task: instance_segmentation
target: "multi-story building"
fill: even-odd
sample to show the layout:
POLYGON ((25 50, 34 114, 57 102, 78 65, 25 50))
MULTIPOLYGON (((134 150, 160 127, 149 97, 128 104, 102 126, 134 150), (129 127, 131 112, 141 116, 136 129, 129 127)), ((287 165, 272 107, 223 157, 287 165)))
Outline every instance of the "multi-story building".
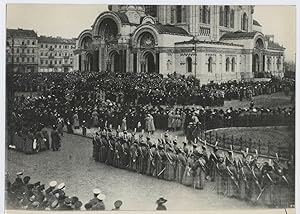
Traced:
POLYGON ((66 39, 58 37, 54 37, 38 36, 37 33, 32 30, 16 29, 7 29, 7 69, 9 70, 13 69, 15 73, 16 72, 68 72, 73 70, 74 60, 74 55, 75 43, 76 45, 75 39, 66 39))
POLYGON ((66 39, 58 37, 57 37, 38 36, 39 56, 39 62, 38 71, 41 72, 69 72, 73 70, 73 66, 74 62, 73 57, 74 57, 73 52, 75 48, 75 40, 73 39, 66 39))
POLYGON ((38 71, 38 40, 37 34, 33 30, 13 29, 8 29, 7 32, 7 69, 11 71, 13 69, 14 72, 34 72, 38 71))
POLYGON ((106 70, 116 72, 156 72, 164 75, 175 72, 186 75, 194 75, 203 84, 211 81, 220 82, 230 80, 250 79, 266 72, 279 76, 283 76, 284 48, 262 33, 262 26, 253 18, 254 6, 226 5, 153 5, 139 6, 127 5, 110 5, 108 11, 99 14, 91 28, 81 32, 76 43, 75 69, 81 70, 100 71, 106 70))

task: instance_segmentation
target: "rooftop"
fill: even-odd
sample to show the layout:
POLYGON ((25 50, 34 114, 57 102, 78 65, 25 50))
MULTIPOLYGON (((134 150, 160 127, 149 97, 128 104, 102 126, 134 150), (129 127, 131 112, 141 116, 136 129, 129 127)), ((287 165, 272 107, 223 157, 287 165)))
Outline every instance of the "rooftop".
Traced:
POLYGON ((182 28, 171 25, 154 24, 150 24, 154 27, 155 27, 157 31, 161 34, 166 34, 177 35, 190 36, 190 35, 187 31, 182 28))
POLYGON ((7 29, 7 37, 24 38, 32 38, 37 37, 37 33, 33 30, 26 30, 19 28, 17 29, 7 29))
POLYGON ((262 27, 262 26, 257 20, 253 19, 253 25, 259 26, 262 27))
POLYGON ((247 32, 237 31, 235 32, 227 33, 223 35, 220 39, 220 40, 233 39, 253 39, 257 32, 255 31, 251 32, 247 32))
POLYGON ((192 38, 192 40, 180 42, 175 43, 176 45, 179 44, 206 44, 221 45, 234 46, 239 47, 243 47, 243 45, 235 44, 231 43, 227 43, 218 41, 213 41, 197 40, 193 40, 192 38))
POLYGON ((41 36, 38 37, 38 42, 41 43, 52 43, 67 44, 75 44, 75 39, 69 39, 58 37, 53 37, 49 36, 51 37, 41 35, 41 36))

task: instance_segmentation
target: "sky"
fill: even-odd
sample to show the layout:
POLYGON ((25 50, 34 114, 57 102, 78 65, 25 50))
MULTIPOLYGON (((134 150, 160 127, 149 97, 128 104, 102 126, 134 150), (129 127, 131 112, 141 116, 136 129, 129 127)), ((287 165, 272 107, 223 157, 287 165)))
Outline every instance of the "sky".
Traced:
MULTIPOLYGON (((7 9, 7 28, 13 28, 32 29, 36 31, 38 35, 57 36, 68 38, 75 38, 84 30, 90 28, 98 15, 102 12, 107 10, 107 5, 90 5, 46 4, 8 4, 7 9)), ((271 6, 255 5, 254 18, 263 26, 262 31, 265 34, 271 34, 275 35, 275 41, 282 45, 286 48, 286 60, 291 61, 295 61, 296 43, 296 6, 271 6)))

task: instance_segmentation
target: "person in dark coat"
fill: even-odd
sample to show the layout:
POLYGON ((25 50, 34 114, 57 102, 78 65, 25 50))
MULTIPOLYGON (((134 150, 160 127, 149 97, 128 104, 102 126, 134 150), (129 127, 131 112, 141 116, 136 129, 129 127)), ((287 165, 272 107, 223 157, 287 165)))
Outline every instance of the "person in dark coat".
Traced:
POLYGON ((61 145, 61 139, 59 134, 57 130, 56 131, 56 127, 57 126, 53 125, 53 130, 51 132, 51 138, 52 140, 51 147, 53 151, 58 151, 61 145))
POLYGON ((157 206, 156 210, 167 210, 166 206, 164 204, 168 201, 162 197, 160 198, 156 201, 157 206))

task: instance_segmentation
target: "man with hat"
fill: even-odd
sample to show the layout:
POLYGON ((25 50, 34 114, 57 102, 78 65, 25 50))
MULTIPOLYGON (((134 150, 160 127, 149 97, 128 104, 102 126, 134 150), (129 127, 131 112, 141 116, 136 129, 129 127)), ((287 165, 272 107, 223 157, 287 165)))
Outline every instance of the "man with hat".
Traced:
POLYGON ((162 197, 160 198, 156 201, 157 206, 156 210, 167 210, 166 206, 164 204, 168 201, 162 197))
POLYGON ((96 188, 94 189, 93 190, 93 198, 88 202, 92 207, 96 205, 98 202, 97 196, 101 193, 101 190, 97 188, 96 188))
POLYGON ((92 207, 92 210, 105 210, 105 206, 103 201, 104 201, 106 197, 105 196, 104 194, 100 193, 99 195, 98 193, 97 200, 96 205, 95 203, 92 207))

